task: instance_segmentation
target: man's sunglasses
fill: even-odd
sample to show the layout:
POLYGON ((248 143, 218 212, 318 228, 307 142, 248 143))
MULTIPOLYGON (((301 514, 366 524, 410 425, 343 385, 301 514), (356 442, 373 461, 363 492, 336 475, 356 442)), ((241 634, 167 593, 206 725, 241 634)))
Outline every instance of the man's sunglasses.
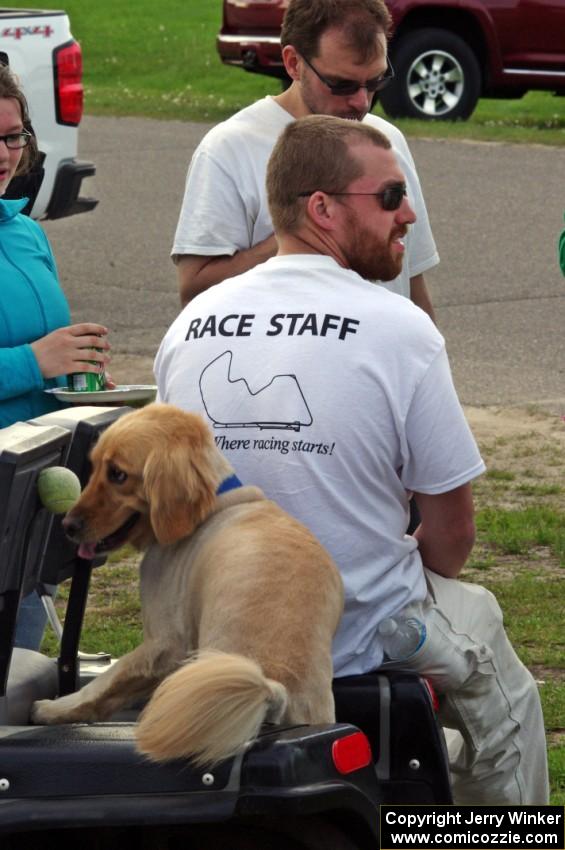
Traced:
POLYGON ((356 94, 360 88, 366 88, 369 93, 373 93, 383 90, 394 77, 394 70, 387 55, 387 70, 381 76, 370 79, 362 84, 352 80, 343 79, 335 81, 331 81, 325 77, 313 66, 309 60, 302 56, 302 58, 307 65, 330 91, 332 95, 339 96, 350 96, 356 94))
MULTIPOLYGON (((380 192, 325 192, 323 193, 332 196, 346 196, 350 195, 371 196, 377 198, 382 210, 385 211, 394 211, 398 210, 407 194, 406 185, 403 183, 396 183, 389 186, 380 192)), ((297 197, 310 197, 316 190, 300 193, 297 197)))

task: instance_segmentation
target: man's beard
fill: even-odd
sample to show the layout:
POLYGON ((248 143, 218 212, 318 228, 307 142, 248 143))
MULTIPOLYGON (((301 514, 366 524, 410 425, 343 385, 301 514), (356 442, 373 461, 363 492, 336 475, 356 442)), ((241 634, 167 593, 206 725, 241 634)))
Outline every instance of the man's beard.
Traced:
POLYGON ((404 235, 405 231, 398 229, 392 231, 389 240, 378 240, 371 231, 359 224, 356 216, 352 211, 348 216, 347 224, 349 235, 349 240, 343 248, 350 268, 364 278, 371 281, 375 280, 386 282, 393 280, 401 273, 402 268, 403 254, 393 254, 391 247, 392 240, 400 235, 404 235))

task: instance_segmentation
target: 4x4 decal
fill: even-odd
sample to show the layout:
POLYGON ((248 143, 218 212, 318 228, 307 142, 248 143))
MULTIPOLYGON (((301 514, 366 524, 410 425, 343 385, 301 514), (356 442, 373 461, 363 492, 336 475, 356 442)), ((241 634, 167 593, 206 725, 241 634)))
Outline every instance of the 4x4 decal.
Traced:
POLYGON ((32 26, 26 26, 6 27, 0 31, 0 37, 11 38, 18 40, 25 36, 33 36, 37 35, 49 38, 55 33, 52 27, 48 25, 36 25, 32 26))

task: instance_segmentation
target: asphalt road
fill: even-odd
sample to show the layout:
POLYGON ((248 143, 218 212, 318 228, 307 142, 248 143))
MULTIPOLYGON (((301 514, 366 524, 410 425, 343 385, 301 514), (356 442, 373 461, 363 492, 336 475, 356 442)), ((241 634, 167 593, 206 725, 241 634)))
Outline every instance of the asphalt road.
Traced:
MULTIPOLYGON (((411 148, 417 164, 442 263, 427 276, 441 329, 446 338, 455 381, 462 402, 471 405, 538 405, 556 413, 565 414, 565 280, 558 269, 556 245, 565 209, 565 148, 412 140, 411 148)), ((86 118, 81 126, 79 155, 96 163, 97 173, 88 190, 101 201, 94 212, 44 224, 58 261, 62 282, 70 301, 74 320, 100 321, 110 327, 114 354, 113 375, 120 383, 150 381, 152 359, 166 329, 178 311, 176 276, 169 254, 183 192, 187 164, 196 145, 210 125, 129 118, 86 118)))

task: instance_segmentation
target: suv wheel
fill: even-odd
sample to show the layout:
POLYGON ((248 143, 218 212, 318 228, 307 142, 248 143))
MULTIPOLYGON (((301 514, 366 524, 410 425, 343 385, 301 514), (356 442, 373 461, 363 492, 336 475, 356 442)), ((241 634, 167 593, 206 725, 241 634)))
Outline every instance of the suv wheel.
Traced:
POLYGON ((409 32, 401 36, 392 52, 392 61, 395 71, 395 78, 379 97, 388 116, 451 120, 469 118, 475 107, 481 91, 481 72, 476 56, 465 42, 458 36, 446 30, 436 29, 426 29, 415 32, 409 32))

